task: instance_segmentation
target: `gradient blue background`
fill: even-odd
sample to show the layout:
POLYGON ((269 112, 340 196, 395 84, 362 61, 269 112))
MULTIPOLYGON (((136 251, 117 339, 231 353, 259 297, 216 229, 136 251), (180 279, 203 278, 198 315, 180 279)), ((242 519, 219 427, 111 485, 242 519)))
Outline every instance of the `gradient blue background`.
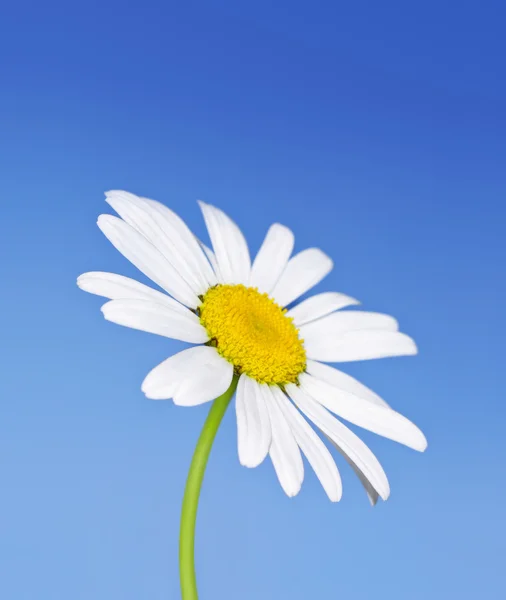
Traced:
POLYGON ((317 290, 341 290, 362 300, 365 309, 391 312, 420 345, 420 357, 358 363, 346 367, 424 429, 430 445, 424 456, 365 432, 360 432, 384 464, 392 486, 392 498, 372 509, 356 478, 339 457, 345 487, 341 504, 330 504, 309 468, 300 496, 289 501, 282 493, 269 461, 253 472, 238 465, 234 411, 228 412, 211 457, 198 520, 197 565, 202 599, 393 599, 504 598, 505 576, 505 344, 506 106, 504 2, 273 3, 262 0, 254 3, 90 2, 4 3, 0 12, 1 327, 0 494, 0 597, 4 600, 161 600, 178 598, 177 544, 179 512, 187 466, 208 407, 184 409, 144 399, 139 387, 146 372, 184 345, 106 323, 99 312, 100 300, 76 289, 75 276, 87 270, 107 270, 137 277, 136 270, 111 247, 94 224, 99 213, 108 211, 102 191, 117 187, 162 200, 181 214, 200 236, 205 234, 196 198, 220 205, 241 225, 255 252, 271 222, 280 221, 295 230, 297 249, 317 244, 335 258, 335 269, 317 290))

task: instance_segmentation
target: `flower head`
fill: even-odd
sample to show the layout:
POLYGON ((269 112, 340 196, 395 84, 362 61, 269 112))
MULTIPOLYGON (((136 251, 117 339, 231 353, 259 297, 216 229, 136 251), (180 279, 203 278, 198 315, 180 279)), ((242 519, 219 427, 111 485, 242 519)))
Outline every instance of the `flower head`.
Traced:
POLYGON ((248 468, 257 466, 269 455, 284 491, 291 497, 299 492, 304 474, 301 450, 315 471, 329 498, 337 502, 343 493, 339 472, 329 451, 307 420, 311 421, 346 458, 361 479, 372 502, 389 496, 389 485, 383 469, 368 447, 335 416, 423 452, 427 446, 424 435, 413 423, 389 407, 379 396, 350 376, 325 364, 415 354, 417 349, 412 339, 399 331, 397 320, 385 314, 342 309, 359 304, 354 298, 333 291, 314 295, 289 309, 285 308, 323 279, 332 269, 332 260, 320 250, 312 247, 291 257, 294 241, 293 232, 278 223, 271 226, 253 264, 241 229, 224 213, 212 205, 200 203, 212 244, 212 250, 197 240, 183 221, 165 205, 119 190, 106 193, 107 201, 120 216, 100 215, 97 225, 116 248, 140 270, 164 291, 159 291, 119 274, 90 272, 78 277, 79 288, 110 299, 101 309, 106 319, 118 324, 195 344, 165 360, 148 374, 141 387, 148 398, 169 399, 182 406, 192 406, 211 401, 228 390, 234 376, 239 377, 236 395, 239 461, 248 468))
POLYGON ((260 383, 279 385, 290 383, 297 383, 299 375, 306 369, 306 355, 303 343, 291 317, 286 316, 286 311, 265 293, 260 293, 257 288, 247 287, 241 284, 235 285, 225 284, 210 288, 204 296, 199 311, 201 323, 205 327, 219 354, 232 363, 238 375, 244 374, 260 383))

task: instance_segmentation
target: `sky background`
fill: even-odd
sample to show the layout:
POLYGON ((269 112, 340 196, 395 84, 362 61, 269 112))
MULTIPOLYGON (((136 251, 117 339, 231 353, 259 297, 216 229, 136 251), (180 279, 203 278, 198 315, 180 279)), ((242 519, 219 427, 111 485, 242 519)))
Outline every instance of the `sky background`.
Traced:
POLYGON ((164 201, 181 215, 200 237, 206 234, 196 199, 218 204, 238 222, 256 253, 270 222, 281 221, 296 232, 296 249, 317 245, 335 258, 335 269, 316 290, 339 290, 362 300, 364 309, 392 313, 419 344, 420 356, 345 365, 345 371, 359 378, 422 428, 430 443, 423 455, 366 432, 359 432, 383 463, 392 487, 392 498, 372 509, 357 479, 339 456, 345 491, 340 504, 330 504, 310 468, 298 498, 284 497, 269 460, 256 470, 242 469, 236 456, 235 411, 228 411, 211 455, 197 525, 197 571, 202 599, 236 600, 338 598, 342 600, 500 599, 505 587, 506 534, 504 465, 506 456, 504 376, 506 326, 505 307, 506 146, 505 7, 504 2, 208 2, 49 2, 5 2, 0 10, 0 179, 1 183, 0 294, 1 367, 0 390, 0 597, 4 600, 162 600, 179 598, 177 543, 180 505, 190 456, 209 407, 185 409, 145 399, 139 387, 147 371, 184 345, 107 323, 98 311, 102 300, 79 291, 74 281, 82 271, 103 270, 138 277, 136 270, 104 238, 94 223, 101 212, 110 212, 102 192, 115 187, 164 201))

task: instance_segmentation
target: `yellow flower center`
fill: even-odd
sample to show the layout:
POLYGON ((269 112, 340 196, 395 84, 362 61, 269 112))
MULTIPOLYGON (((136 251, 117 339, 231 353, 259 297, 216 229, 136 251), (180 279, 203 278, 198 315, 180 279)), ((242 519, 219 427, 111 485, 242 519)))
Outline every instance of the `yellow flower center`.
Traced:
POLYGON ((261 383, 278 384, 296 383, 298 377, 306 368, 306 354, 298 330, 284 310, 265 293, 261 293, 255 288, 238 285, 217 285, 206 292, 199 310, 201 323, 206 329, 218 352, 227 360, 233 364, 237 373, 244 373, 261 383))

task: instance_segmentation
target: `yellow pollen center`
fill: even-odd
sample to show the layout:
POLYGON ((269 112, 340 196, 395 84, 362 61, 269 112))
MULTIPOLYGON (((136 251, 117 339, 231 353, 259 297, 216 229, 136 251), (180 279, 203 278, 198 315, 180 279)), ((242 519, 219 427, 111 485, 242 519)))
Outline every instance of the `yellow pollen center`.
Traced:
POLYGON ((261 383, 276 384, 296 383, 299 375, 306 369, 306 354, 298 330, 284 310, 265 293, 260 293, 257 289, 240 285, 217 285, 206 292, 199 310, 201 323, 206 329, 218 352, 227 360, 233 364, 237 373, 244 373, 261 383))

